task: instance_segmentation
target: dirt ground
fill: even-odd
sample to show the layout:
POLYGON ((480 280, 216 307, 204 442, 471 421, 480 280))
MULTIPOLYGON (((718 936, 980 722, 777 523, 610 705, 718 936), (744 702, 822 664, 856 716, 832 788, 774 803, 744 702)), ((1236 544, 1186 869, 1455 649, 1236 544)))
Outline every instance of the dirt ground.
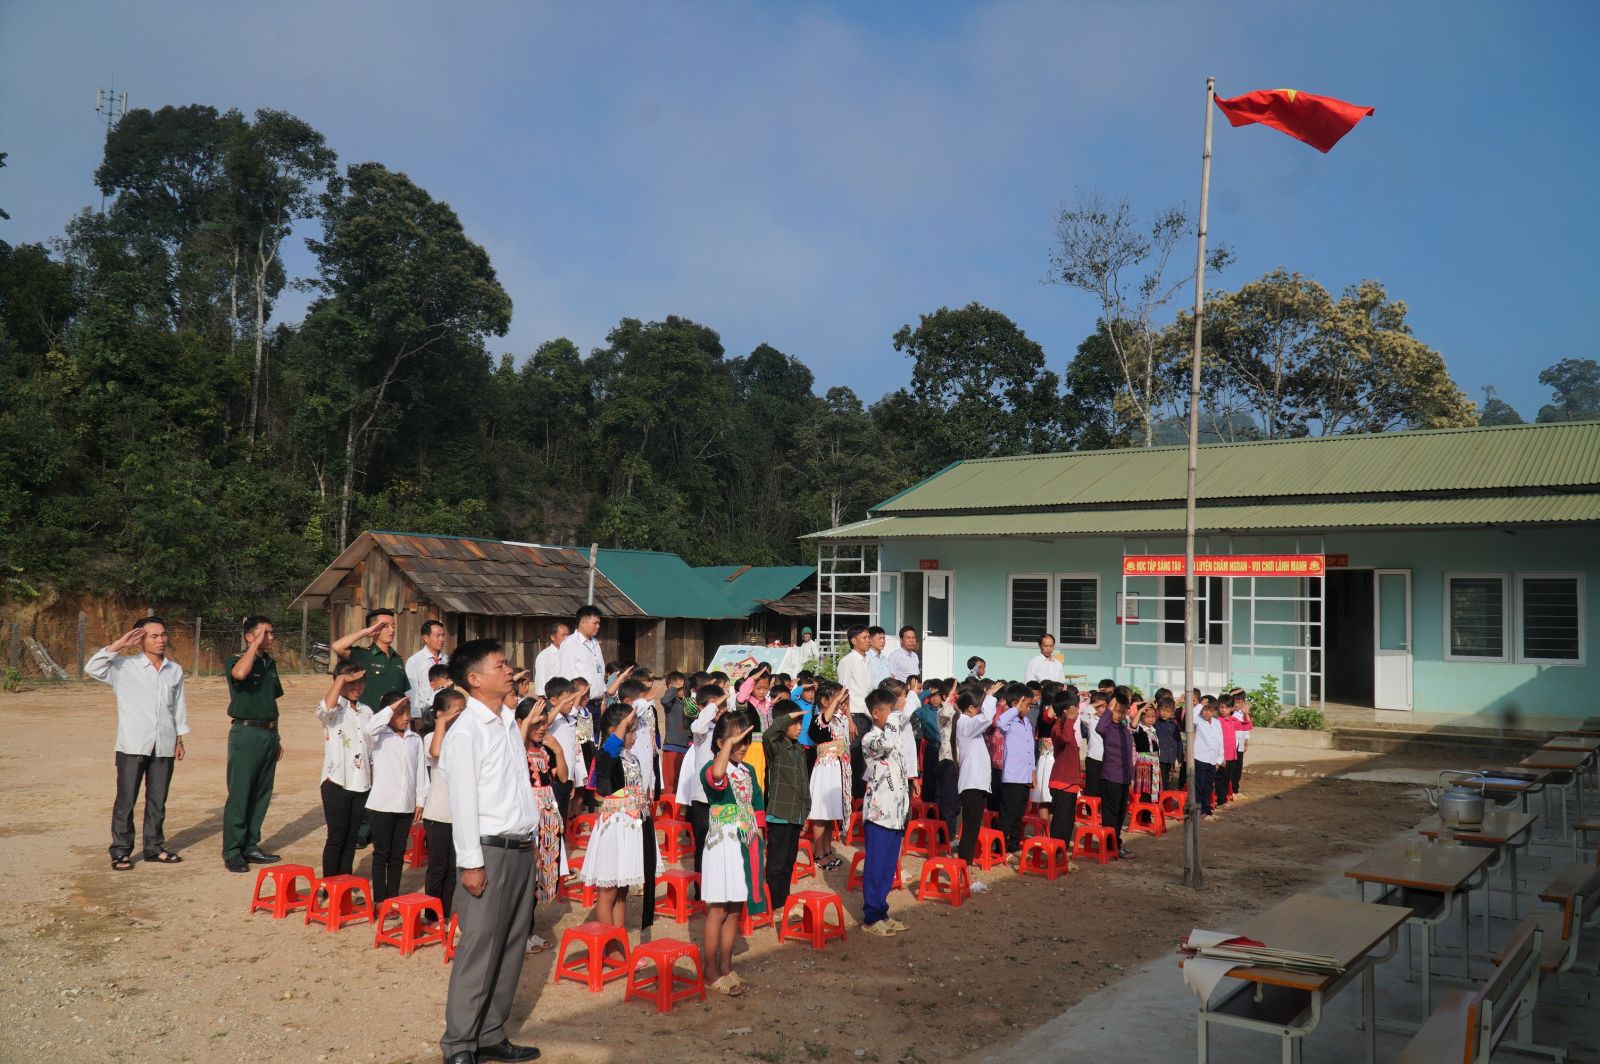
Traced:
MULTIPOLYGON (((113 787, 114 702, 110 689, 84 681, 0 696, 0 770, 7 785, 0 851, 6 870, 0 950, 7 991, 0 1003, 0 1060, 58 1058, 89 1061, 436 1061, 448 971, 436 946, 402 959, 396 949, 375 950, 365 925, 332 933, 246 911, 254 877, 229 874, 220 860, 219 816, 225 793, 225 688, 217 678, 187 684, 192 732, 174 780, 167 815, 168 845, 185 856, 184 864, 112 873, 106 852, 113 787)), ((1413 788, 1251 775, 1247 764, 1245 801, 1205 828, 1207 890, 1200 896, 1180 886, 1181 838, 1131 838, 1138 859, 1106 866, 1084 863, 1053 883, 1000 869, 982 875, 994 888, 958 909, 893 892, 890 908, 912 931, 887 941, 856 933, 860 895, 844 894, 844 869, 827 877, 852 915, 849 938, 818 952, 759 931, 736 963, 754 991, 743 998, 685 1004, 663 1017, 642 1001, 624 1004, 619 983, 594 996, 575 984, 549 985, 554 953, 528 958, 511 1031, 555 1062, 710 1061, 735 1053, 766 1061, 948 1061, 1002 1045, 1173 946, 1184 933, 1222 914, 1263 906, 1307 883, 1329 857, 1368 849, 1424 813, 1413 788)), ((318 678, 290 677, 283 702, 285 750, 263 844, 287 860, 317 866, 324 829, 317 797, 321 731, 310 710, 323 689, 318 678)), ((561 902, 536 915, 536 929, 552 939, 587 915, 561 902)), ((657 923, 659 937, 700 937, 699 921, 657 923)), ((404 889, 421 889, 421 870, 408 871, 404 889)), ((366 875, 371 849, 359 854, 357 873, 366 875)))

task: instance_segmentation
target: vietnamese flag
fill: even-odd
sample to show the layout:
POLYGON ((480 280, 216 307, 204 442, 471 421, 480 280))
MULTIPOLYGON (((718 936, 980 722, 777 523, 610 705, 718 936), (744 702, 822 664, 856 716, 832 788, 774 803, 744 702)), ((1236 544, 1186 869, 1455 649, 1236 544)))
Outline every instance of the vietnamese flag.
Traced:
POLYGON ((1326 153, 1363 118, 1373 114, 1374 110, 1329 97, 1315 95, 1291 89, 1275 89, 1251 92, 1229 99, 1216 98, 1215 102, 1234 127, 1252 123, 1260 123, 1285 133, 1326 153))

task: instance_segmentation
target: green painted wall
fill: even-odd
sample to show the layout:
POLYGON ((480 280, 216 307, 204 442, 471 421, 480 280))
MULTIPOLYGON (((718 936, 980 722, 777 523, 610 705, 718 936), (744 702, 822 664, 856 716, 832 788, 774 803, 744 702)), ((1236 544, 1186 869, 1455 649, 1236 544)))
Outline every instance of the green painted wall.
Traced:
MULTIPOLYGON (((1600 715, 1600 663, 1594 626, 1600 615, 1600 537, 1593 527, 1530 530, 1331 533, 1326 538, 1325 552, 1348 554, 1350 566, 1412 570, 1413 704, 1418 719, 1512 726, 1600 715), (1457 571, 1505 573, 1513 577, 1508 594, 1514 601, 1516 572, 1583 572, 1584 665, 1554 665, 1445 661, 1444 573, 1457 571)), ((954 573, 955 657, 960 666, 974 653, 987 659, 991 675, 1019 676, 1033 648, 1006 646, 1007 574, 1035 573, 1090 574, 1100 576, 1099 649, 1066 648, 1068 673, 1086 673, 1091 683, 1105 675, 1148 686, 1155 674, 1150 668, 1122 668, 1122 630, 1115 615, 1124 539, 1073 537, 1056 540, 1009 538, 884 541, 882 552, 884 570, 916 570, 920 560, 933 559, 954 573)), ((1235 537, 1213 536, 1196 546, 1200 553, 1290 553, 1297 549, 1295 537, 1235 537)), ((1250 687, 1266 672, 1281 673, 1288 653, 1259 655, 1253 672, 1246 655, 1235 653, 1232 661, 1213 660, 1217 670, 1250 687)), ((1274 643, 1295 631, 1290 625, 1262 625, 1265 620, 1294 620, 1299 607, 1289 604, 1258 604, 1257 639, 1268 630, 1274 643)), ((1133 552, 1182 553, 1182 540, 1129 541, 1133 552)), ((884 624, 892 631, 898 615, 893 603, 884 601, 884 624)), ((1315 553, 1322 545, 1318 537, 1301 537, 1298 548, 1315 553)), ((1236 640, 1246 621, 1239 610, 1229 608, 1236 640)), ((1148 618, 1155 612, 1147 602, 1142 613, 1148 618)))

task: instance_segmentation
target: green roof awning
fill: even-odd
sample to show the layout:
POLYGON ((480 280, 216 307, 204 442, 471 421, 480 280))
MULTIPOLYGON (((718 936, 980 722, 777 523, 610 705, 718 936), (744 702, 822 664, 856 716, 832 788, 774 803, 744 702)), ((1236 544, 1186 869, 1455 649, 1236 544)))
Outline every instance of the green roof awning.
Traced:
MULTIPOLYGON (((1202 532, 1321 531, 1372 528, 1482 527, 1600 522, 1600 493, 1511 497, 1300 502, 1232 506, 1202 505, 1197 510, 1197 529, 1202 532)), ((1018 536, 1181 534, 1184 528, 1183 506, 1150 508, 1083 509, 1064 512, 1040 512, 930 516, 881 516, 804 537, 826 540, 865 540, 951 536, 981 537, 1018 536)))

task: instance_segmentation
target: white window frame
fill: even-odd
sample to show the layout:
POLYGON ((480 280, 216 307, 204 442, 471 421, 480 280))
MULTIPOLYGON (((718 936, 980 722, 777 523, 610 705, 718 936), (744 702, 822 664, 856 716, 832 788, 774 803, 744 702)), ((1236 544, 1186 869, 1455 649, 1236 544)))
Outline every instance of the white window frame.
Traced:
POLYGON ((1052 601, 1051 616, 1055 623, 1053 630, 1056 637, 1058 649, 1069 648, 1082 651, 1100 650, 1102 645, 1101 582, 1100 574, 1080 573, 1054 573, 1050 585, 1052 601), (1094 606, 1095 640, 1092 644, 1080 643, 1062 643, 1061 638, 1060 597, 1060 582, 1067 579, 1092 581, 1094 588, 1094 606))
POLYGON ((1524 572, 1515 572, 1513 581, 1515 618, 1512 628, 1512 637, 1514 641, 1508 648, 1514 656, 1517 663, 1559 667, 1572 666, 1582 666, 1586 664, 1586 628, 1585 573, 1577 571, 1551 572, 1542 571, 1524 572), (1523 582, 1528 579, 1569 579, 1575 581, 1577 606, 1577 641, 1578 657, 1571 659, 1554 659, 1525 656, 1522 651, 1524 637, 1523 596, 1523 582))
POLYGON ((1476 571, 1447 571, 1443 574, 1442 597, 1443 661, 1452 662, 1491 664, 1503 664, 1511 662, 1513 648, 1512 641, 1516 627, 1513 622, 1512 582, 1509 574, 1502 572, 1476 571), (1502 597, 1502 655, 1494 657, 1452 654, 1451 581, 1457 579, 1494 579, 1500 581, 1502 597))
POLYGON ((1006 636, 1006 646, 1013 648, 1036 647, 1038 643, 1017 641, 1012 638, 1012 626, 1014 615, 1014 585, 1017 580, 1041 580, 1045 582, 1047 595, 1045 623, 1045 631, 1049 633, 1054 631, 1053 623, 1056 593, 1054 587, 1053 574, 1046 572, 1007 573, 1006 614, 1005 618, 1006 636))
POLYGON ((1017 580, 1044 580, 1047 593, 1045 631, 1056 638, 1058 650, 1093 651, 1103 649, 1102 582, 1099 574, 1068 572, 1019 572, 1007 574, 1006 613, 1006 647, 1011 648, 1037 647, 1037 643, 1032 641, 1017 641, 1012 638, 1012 626, 1014 603, 1014 585, 1017 580), (1060 637, 1060 582, 1067 579, 1092 581, 1094 586, 1094 610, 1096 639, 1094 643, 1062 643, 1060 637))

